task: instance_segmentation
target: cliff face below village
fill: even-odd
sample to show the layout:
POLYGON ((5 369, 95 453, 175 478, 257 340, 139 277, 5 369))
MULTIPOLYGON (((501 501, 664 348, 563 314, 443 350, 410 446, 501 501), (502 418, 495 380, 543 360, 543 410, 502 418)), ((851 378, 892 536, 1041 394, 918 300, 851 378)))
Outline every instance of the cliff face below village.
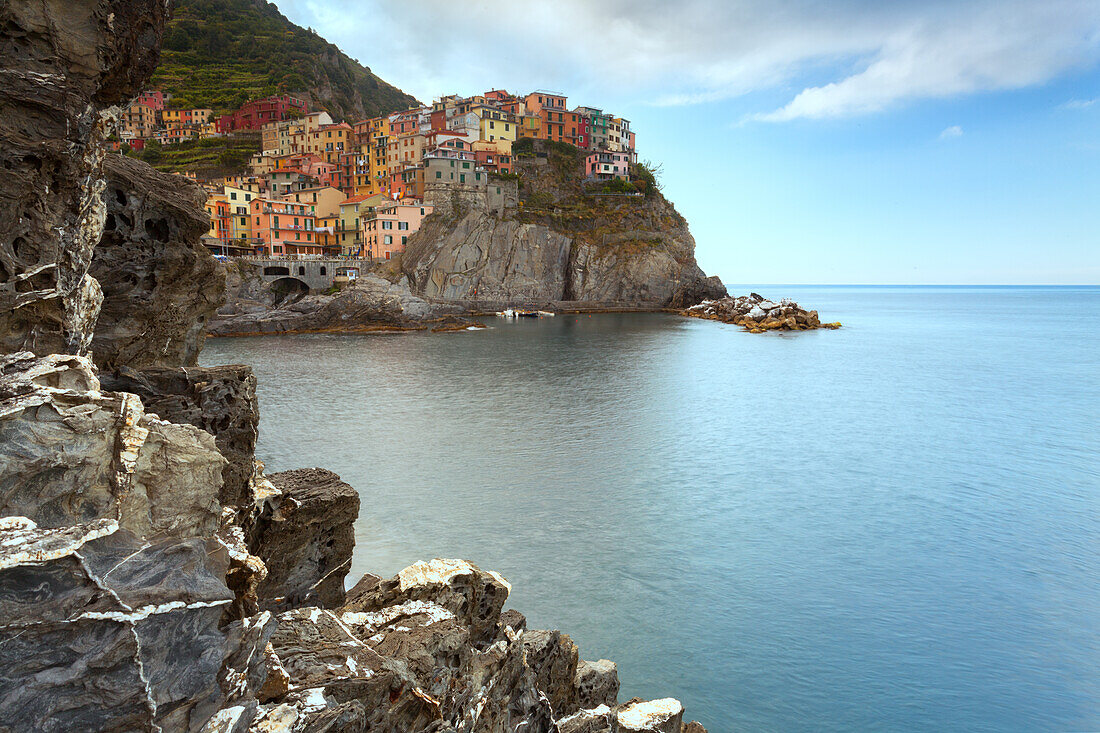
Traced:
POLYGON ((615 664, 583 661, 568 635, 527 629, 523 615, 503 608, 511 589, 505 579, 461 559, 417 562, 387 581, 369 574, 345 592, 360 495, 328 470, 304 469, 266 476, 254 454, 259 422, 254 377, 247 366, 193 367, 221 285, 219 272, 197 241, 204 218, 194 186, 130 161, 104 170, 100 142, 111 129, 115 105, 139 89, 152 67, 168 11, 161 0, 15 0, 0 7, 0 161, 8 173, 0 178, 0 566, 0 724, 4 730, 445 733, 449 732, 700 733, 675 699, 619 703, 615 664))
POLYGON ((479 196, 472 188, 455 193, 438 188, 427 193, 436 210, 410 239, 400 264, 414 292, 430 300, 470 303, 549 304, 566 302, 579 307, 685 308, 707 298, 723 297, 726 291, 717 277, 707 278, 694 259, 695 244, 685 220, 652 184, 645 195, 597 194, 584 184, 583 153, 571 147, 537 142, 528 153, 516 156, 518 181, 496 177, 489 182, 494 194, 499 186, 503 197, 479 196))

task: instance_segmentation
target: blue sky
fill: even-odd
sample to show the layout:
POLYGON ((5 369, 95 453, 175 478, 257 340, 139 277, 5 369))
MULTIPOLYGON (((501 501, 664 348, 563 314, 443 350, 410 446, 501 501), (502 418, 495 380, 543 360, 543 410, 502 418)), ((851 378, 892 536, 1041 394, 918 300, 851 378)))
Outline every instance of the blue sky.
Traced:
POLYGON ((297 24, 311 27, 384 78, 425 101, 445 93, 469 94, 502 87, 516 93, 545 88, 569 94, 570 103, 602 107, 630 119, 638 137, 639 157, 662 163, 665 193, 689 220, 703 269, 734 283, 1100 283, 1100 0, 893 0, 683 0, 558 0, 552 3, 349 0, 276 0, 281 11, 297 24))

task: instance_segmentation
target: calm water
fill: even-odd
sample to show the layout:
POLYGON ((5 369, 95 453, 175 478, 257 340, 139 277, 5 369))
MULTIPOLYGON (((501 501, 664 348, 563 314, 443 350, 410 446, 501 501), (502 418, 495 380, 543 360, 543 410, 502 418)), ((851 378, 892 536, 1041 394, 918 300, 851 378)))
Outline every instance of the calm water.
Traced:
POLYGON ((842 331, 760 336, 715 323, 658 315, 573 316, 513 323, 494 321, 489 331, 439 335, 313 336, 208 341, 204 364, 249 362, 260 376, 261 453, 271 471, 314 465, 333 469, 360 491, 363 500, 352 581, 368 570, 388 575, 422 557, 464 557, 503 573, 515 587, 509 604, 527 613, 531 626, 565 628, 588 657, 618 661, 623 697, 675 695, 711 730, 1099 730, 1100 707, 1100 289, 821 288, 760 286, 769 297, 791 296, 846 324, 842 331))

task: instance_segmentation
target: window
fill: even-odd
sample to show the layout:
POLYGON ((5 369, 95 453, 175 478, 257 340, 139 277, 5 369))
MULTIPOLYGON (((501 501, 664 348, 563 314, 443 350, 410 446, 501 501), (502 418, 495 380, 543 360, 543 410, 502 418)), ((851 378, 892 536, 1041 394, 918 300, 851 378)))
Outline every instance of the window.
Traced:
POLYGON ((279 217, 274 215, 273 220, 273 224, 274 228, 278 229, 279 227, 279 217))
POLYGON ((406 244, 407 240, 407 236, 403 236, 402 235, 401 240, 402 245, 406 244))
POLYGON ((422 206, 420 209, 420 215, 423 216, 425 215, 425 210, 422 206))
POLYGON ((327 274, 325 266, 321 266, 319 271, 321 276, 325 276, 327 274))
POLYGON ((496 193, 499 194, 501 193, 501 189, 500 187, 496 187, 496 193))
POLYGON ((390 235, 385 235, 383 239, 384 239, 384 244, 392 244, 392 236, 390 235))
POLYGON ((305 274, 305 270, 304 266, 299 266, 298 269, 298 275, 300 276, 304 276, 305 274))
POLYGON ((230 200, 237 200, 237 197, 236 192, 230 192, 230 200))
POLYGON ((469 162, 463 162, 462 167, 464 169, 469 169, 470 166, 469 162))
POLYGON ((391 221, 385 221, 381 223, 384 230, 391 230, 393 222, 391 221))
POLYGON ((465 183, 466 175, 467 174, 460 174, 460 183, 465 183))
POLYGON ((409 228, 409 223, 407 222, 399 222, 398 225, 398 229, 401 230, 408 230, 409 228))

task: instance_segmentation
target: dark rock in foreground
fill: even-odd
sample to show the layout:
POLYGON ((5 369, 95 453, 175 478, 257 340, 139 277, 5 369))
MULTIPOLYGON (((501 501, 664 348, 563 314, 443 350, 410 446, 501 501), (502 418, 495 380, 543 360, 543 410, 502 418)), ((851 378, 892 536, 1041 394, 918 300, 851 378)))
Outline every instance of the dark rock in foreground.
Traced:
POLYGON ((766 299, 754 292, 748 296, 727 297, 716 300, 707 300, 680 312, 686 316, 719 321, 743 326, 752 333, 762 333, 773 330, 798 331, 821 329, 836 329, 841 327, 841 323, 821 323, 817 311, 806 311, 796 303, 786 299, 776 303, 766 299))
POLYGON ((250 552, 263 560, 267 570, 267 577, 258 587, 260 607, 271 610, 284 610, 305 606, 336 608, 345 601, 344 580, 350 568, 354 546, 354 524, 358 516, 360 504, 358 493, 331 471, 312 467, 270 474, 267 478, 282 496, 276 507, 262 511, 247 530, 250 552))
POLYGON ((108 186, 104 196, 107 210, 102 238, 93 254, 90 270, 102 289, 103 301, 92 342, 95 362, 102 368, 195 365, 206 334, 206 322, 224 301, 224 272, 198 240, 210 226, 204 210, 205 192, 198 184, 178 176, 162 174, 143 162, 118 155, 107 155, 103 166, 108 186))

